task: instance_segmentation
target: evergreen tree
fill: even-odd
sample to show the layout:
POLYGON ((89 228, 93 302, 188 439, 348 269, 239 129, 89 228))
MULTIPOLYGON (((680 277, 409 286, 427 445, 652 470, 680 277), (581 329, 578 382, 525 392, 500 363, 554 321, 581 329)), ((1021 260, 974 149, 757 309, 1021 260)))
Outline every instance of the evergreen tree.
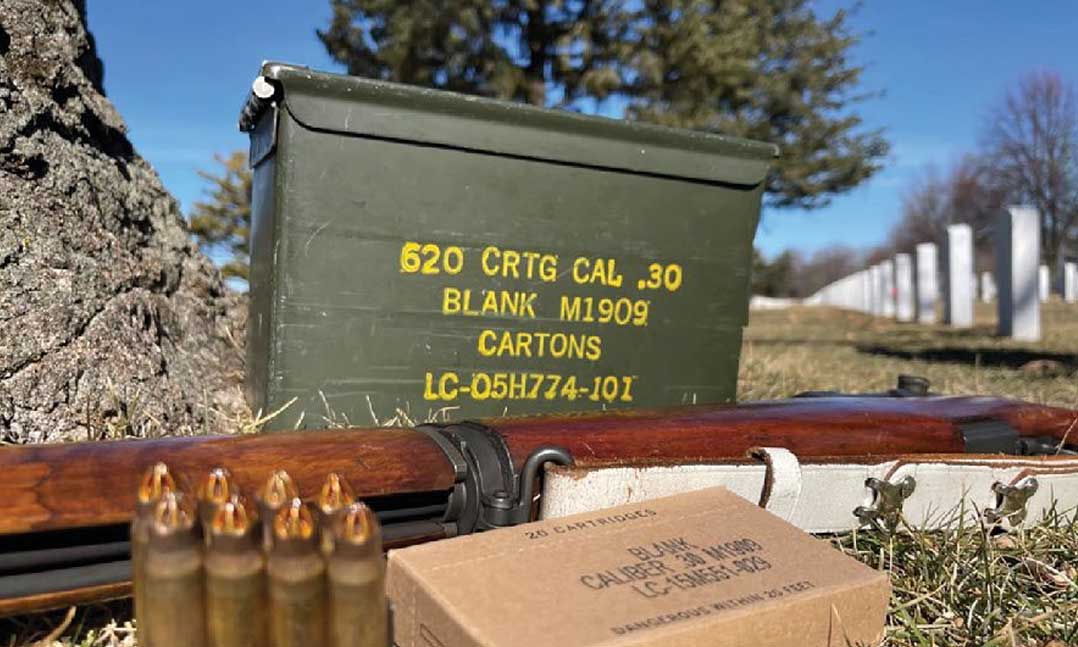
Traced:
POLYGON ((247 280, 249 259, 249 236, 251 209, 252 174, 248 166, 246 152, 236 150, 226 158, 215 154, 215 160, 222 169, 220 176, 206 171, 199 171, 199 175, 210 183, 209 201, 195 203, 189 218, 189 228, 203 251, 217 260, 224 277, 247 280))
POLYGON ((753 265, 751 284, 753 294, 770 297, 785 298, 801 296, 797 287, 797 278, 804 265, 803 260, 797 252, 792 250, 785 250, 776 257, 773 261, 769 262, 762 256, 758 249, 754 248, 753 265))
POLYGON ((332 57, 357 75, 555 107, 594 111, 604 102, 634 119, 752 138, 779 144, 783 152, 768 182, 769 201, 772 205, 811 208, 826 205, 832 196, 855 187, 878 170, 889 146, 878 131, 866 131, 853 107, 871 95, 858 90, 862 68, 848 59, 858 40, 843 10, 824 20, 812 11, 809 0, 643 0, 640 4, 611 0, 421 0, 401 4, 392 0, 331 0, 333 14, 329 27, 317 33, 332 57))

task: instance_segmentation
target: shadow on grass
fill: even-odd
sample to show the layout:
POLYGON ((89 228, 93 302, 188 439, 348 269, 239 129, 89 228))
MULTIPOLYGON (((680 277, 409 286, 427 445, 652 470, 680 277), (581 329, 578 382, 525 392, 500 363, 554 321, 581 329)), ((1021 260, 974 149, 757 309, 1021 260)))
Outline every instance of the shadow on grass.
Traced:
POLYGON ((856 347, 856 341, 845 339, 822 338, 770 337, 752 338, 746 337, 744 342, 752 345, 764 347, 771 346, 781 346, 779 347, 810 345, 816 347, 827 346, 856 347))
POLYGON ((947 346, 930 348, 910 349, 886 345, 858 345, 857 350, 862 353, 929 362, 956 363, 975 366, 1018 369, 1034 361, 1047 360, 1058 363, 1068 372, 1074 372, 1078 367, 1078 357, 1072 353, 1056 353, 1023 349, 1011 349, 971 348, 947 346))
POLYGON ((885 335, 889 338, 894 338, 925 341, 952 340, 956 343, 982 343, 988 340, 997 340, 1004 339, 997 336, 995 327, 980 325, 964 328, 951 328, 940 326, 927 327, 920 324, 887 322, 886 326, 870 332, 876 335, 885 335))

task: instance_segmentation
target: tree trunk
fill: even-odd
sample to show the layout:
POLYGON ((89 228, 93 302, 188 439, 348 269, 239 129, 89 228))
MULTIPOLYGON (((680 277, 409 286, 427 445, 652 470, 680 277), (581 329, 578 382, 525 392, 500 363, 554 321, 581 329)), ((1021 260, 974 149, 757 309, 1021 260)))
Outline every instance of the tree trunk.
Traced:
POLYGON ((546 103, 546 81, 547 45, 548 47, 544 13, 546 9, 545 3, 539 3, 527 12, 528 21, 525 32, 525 38, 529 51, 529 63, 524 71, 525 101, 532 105, 544 107, 546 103))
POLYGON ((231 332, 241 300, 226 289, 211 264, 190 241, 180 211, 149 164, 135 153, 125 134, 125 125, 102 91, 102 67, 85 26, 85 0, 0 0, 0 437, 11 442, 35 442, 112 436, 193 433, 224 428, 245 411, 238 383, 242 373, 242 350, 230 340, 244 337, 231 332))

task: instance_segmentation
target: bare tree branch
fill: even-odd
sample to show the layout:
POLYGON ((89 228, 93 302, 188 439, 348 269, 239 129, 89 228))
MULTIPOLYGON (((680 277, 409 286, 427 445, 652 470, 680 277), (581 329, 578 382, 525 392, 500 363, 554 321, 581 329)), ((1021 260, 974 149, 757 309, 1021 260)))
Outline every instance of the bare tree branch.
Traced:
POLYGON ((983 133, 985 159, 991 170, 993 182, 1006 202, 1030 204, 1039 210, 1042 220, 1042 258, 1045 264, 1059 268, 1074 241, 1074 230, 1078 222, 1078 90, 1054 71, 1030 73, 1010 91, 991 114, 983 133))

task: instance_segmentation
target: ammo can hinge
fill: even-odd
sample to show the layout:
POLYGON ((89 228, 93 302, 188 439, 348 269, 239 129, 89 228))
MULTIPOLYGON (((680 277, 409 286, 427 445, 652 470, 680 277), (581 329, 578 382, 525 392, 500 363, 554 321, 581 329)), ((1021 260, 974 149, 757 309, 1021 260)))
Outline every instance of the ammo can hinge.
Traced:
POLYGON ((254 81, 250 92, 242 108, 238 124, 239 130, 248 133, 255 130, 264 112, 275 104, 281 97, 280 85, 274 80, 259 75, 254 81))
POLYGON ((538 447, 528 457, 520 473, 515 470, 510 452, 501 436, 486 426, 472 422, 444 424, 428 424, 417 426, 416 430, 428 436, 442 449, 454 470, 455 482, 443 520, 452 534, 463 534, 519 524, 529 520, 533 501, 533 486, 543 467, 548 463, 567 465, 572 464, 572 457, 565 448, 549 445, 538 447))

